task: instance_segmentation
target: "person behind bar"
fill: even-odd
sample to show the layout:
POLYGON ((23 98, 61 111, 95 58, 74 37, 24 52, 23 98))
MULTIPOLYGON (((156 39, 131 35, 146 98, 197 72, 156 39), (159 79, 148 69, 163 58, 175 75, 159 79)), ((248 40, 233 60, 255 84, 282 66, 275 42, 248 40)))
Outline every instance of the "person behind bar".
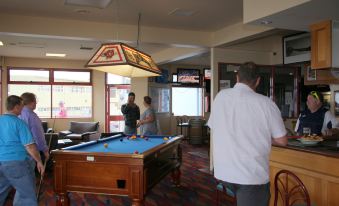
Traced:
POLYGON ((0 205, 4 205, 7 195, 13 186, 16 190, 13 205, 18 206, 24 205, 37 206, 37 203, 35 187, 35 175, 28 160, 29 154, 36 162, 38 171, 43 175, 44 171, 44 167, 30 131, 26 123, 18 117, 23 107, 23 102, 21 98, 12 94, 6 100, 6 105, 7 113, 0 116, 0 195, 0 205))
POLYGON ((319 135, 330 136, 334 134, 334 133, 338 133, 338 124, 335 117, 331 113, 330 111, 323 107, 323 103, 324 99, 322 94, 317 91, 312 91, 308 94, 306 103, 308 108, 300 114, 295 127, 295 131, 300 135, 305 134, 315 134, 319 135))
POLYGON ((122 105, 121 107, 121 111, 124 117, 125 122, 125 126, 124 133, 127 134, 137 134, 137 120, 141 119, 140 118, 140 110, 138 106, 134 103, 135 99, 135 93, 131 92, 128 95, 128 101, 127 103, 122 105))
POLYGON ((236 194, 237 206, 268 206, 270 198, 269 169, 269 157, 272 144, 281 145, 283 146, 287 144, 286 130, 281 115, 281 113, 276 105, 270 98, 255 92, 260 82, 260 72, 258 67, 252 62, 248 62, 241 65, 237 73, 237 82, 233 88, 221 90, 217 95, 212 105, 212 111, 208 123, 212 133, 212 140, 214 171, 215 178, 220 180, 236 194))

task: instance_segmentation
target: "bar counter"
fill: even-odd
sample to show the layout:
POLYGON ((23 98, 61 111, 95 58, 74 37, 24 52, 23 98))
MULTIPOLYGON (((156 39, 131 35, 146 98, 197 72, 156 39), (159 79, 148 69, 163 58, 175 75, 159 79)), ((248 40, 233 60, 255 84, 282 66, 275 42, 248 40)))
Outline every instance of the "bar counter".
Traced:
POLYGON ((295 141, 297 140, 289 140, 289 145, 284 147, 280 146, 273 146, 272 149, 270 159, 270 168, 271 194, 272 196, 270 205, 273 205, 274 195, 274 178, 276 173, 283 169, 289 170, 296 174, 302 181, 308 190, 311 200, 312 205, 321 206, 339 206, 339 149, 331 146, 334 144, 329 144, 330 146, 320 144, 316 146, 304 146, 298 145, 295 141))

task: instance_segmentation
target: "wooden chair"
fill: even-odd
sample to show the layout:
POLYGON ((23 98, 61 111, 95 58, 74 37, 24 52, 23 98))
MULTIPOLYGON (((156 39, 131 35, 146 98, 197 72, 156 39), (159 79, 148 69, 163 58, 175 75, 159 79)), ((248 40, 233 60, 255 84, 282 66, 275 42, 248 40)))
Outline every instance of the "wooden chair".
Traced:
POLYGON ((282 202, 282 206, 292 206, 296 203, 304 202, 306 206, 311 206, 310 199, 308 192, 306 188, 302 182, 295 174, 290 171, 286 170, 280 170, 276 175, 274 181, 274 191, 275 195, 274 202, 274 206, 278 205, 279 198, 282 202))
POLYGON ((219 180, 216 180, 217 184, 216 189, 216 194, 217 206, 221 206, 222 199, 223 200, 225 200, 231 204, 235 206, 236 206, 236 197, 233 191, 223 182, 219 180))

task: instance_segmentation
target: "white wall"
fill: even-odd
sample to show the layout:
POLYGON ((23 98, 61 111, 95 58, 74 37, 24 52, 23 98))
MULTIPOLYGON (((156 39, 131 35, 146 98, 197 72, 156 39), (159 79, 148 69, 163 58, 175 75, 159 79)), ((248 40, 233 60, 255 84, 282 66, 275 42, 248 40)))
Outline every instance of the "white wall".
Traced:
POLYGON ((257 19, 259 19, 270 15, 296 6, 311 1, 309 0, 285 0, 281 1, 263 0, 243 0, 243 21, 244 23, 248 23, 257 19))

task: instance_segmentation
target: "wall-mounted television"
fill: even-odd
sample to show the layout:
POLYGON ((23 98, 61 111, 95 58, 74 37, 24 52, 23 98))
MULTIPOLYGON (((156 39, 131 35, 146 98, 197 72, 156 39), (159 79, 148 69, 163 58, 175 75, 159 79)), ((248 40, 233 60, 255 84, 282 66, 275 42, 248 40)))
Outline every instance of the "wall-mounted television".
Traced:
POLYGON ((200 85, 200 70, 196 69, 188 69, 178 68, 177 71, 177 81, 180 83, 185 84, 189 84, 200 85))

